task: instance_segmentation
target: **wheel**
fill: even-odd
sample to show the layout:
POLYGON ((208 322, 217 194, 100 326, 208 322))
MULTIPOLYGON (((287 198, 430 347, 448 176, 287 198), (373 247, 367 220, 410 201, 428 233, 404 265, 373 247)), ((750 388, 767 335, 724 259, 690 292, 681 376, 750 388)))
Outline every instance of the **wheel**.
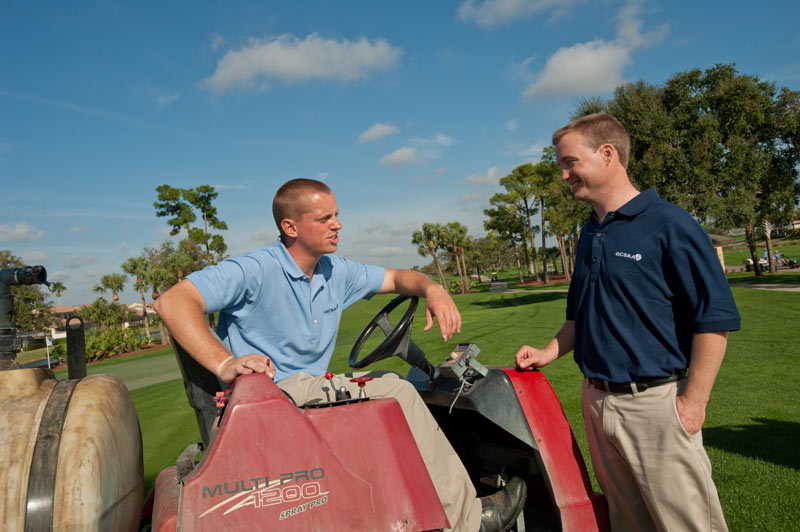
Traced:
POLYGON ((387 304, 368 324, 355 343, 349 355, 349 366, 355 369, 361 369, 373 363, 390 357, 396 354, 407 361, 407 354, 414 315, 418 304, 418 298, 405 295, 400 295, 387 304), (374 350, 358 361, 358 357, 367 340, 378 327, 382 330, 386 337, 374 350), (410 299, 409 306, 396 326, 392 326, 388 318, 389 314, 405 301, 410 299))

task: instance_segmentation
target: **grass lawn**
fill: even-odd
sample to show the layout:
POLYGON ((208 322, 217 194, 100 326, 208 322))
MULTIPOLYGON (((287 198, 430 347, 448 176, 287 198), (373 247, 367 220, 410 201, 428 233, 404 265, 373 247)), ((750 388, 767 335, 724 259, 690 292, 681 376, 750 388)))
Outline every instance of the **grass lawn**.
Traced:
MULTIPOLYGON (((800 321, 800 293, 768 291, 734 286, 733 290, 743 318, 743 331, 731 334, 728 351, 713 392, 704 429, 704 439, 730 530, 763 531, 796 530, 800 517, 800 461, 794 447, 800 439, 800 394, 791 369, 798 357, 796 326, 800 321)), ((455 297, 463 316, 462 332, 454 340, 476 342, 482 349, 479 359, 486 365, 511 365, 517 348, 524 343, 540 346, 548 341, 563 321, 566 293, 533 290, 515 293, 476 293, 455 297)), ((134 389, 131 394, 139 416, 143 437, 145 464, 145 480, 148 490, 160 469, 171 465, 187 444, 199 441, 199 433, 179 379, 134 389)), ((580 409, 580 373, 569 355, 543 370, 560 399, 587 462, 588 454, 580 409)), ((391 297, 378 295, 371 301, 362 301, 345 311, 331 368, 338 373, 348 371, 347 359, 351 346, 367 322, 391 297)), ((436 330, 424 334, 424 309, 419 308, 415 322, 414 341, 426 352, 433 363, 438 363, 454 347, 454 341, 443 343, 436 330)), ((373 367, 407 372, 406 364, 398 359, 382 361, 373 367)), ((121 362, 108 362, 109 370, 121 362)))

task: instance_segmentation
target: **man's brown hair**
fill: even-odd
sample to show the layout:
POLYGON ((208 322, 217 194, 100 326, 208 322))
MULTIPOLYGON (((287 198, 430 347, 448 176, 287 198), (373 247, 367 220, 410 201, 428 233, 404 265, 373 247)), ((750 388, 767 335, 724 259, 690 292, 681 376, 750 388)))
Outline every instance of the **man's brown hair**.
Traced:
POLYGON ((578 133, 582 136, 583 144, 594 152, 603 144, 612 144, 617 151, 621 165, 627 170, 630 153, 630 139, 627 130, 616 118, 603 112, 593 113, 574 120, 565 126, 555 131, 552 138, 553 146, 557 145, 564 136, 573 131, 578 133))
POLYGON ((309 203, 305 197, 315 194, 331 194, 332 192, 329 186, 322 182, 311 179, 298 178, 286 182, 277 191, 273 200, 272 209, 275 222, 281 234, 281 237, 285 236, 281 227, 281 221, 286 218, 294 220, 299 220, 303 214, 310 212, 308 208, 309 203))

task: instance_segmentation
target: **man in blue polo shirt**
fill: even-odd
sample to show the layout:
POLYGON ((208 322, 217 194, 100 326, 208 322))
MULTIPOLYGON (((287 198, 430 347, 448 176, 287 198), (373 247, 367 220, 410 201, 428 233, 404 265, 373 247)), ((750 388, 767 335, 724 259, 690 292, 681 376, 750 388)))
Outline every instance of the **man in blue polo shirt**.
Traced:
POLYGON ((572 188, 575 198, 595 207, 580 236, 574 274, 570 283, 565 324, 543 350, 524 345, 515 356, 518 369, 539 368, 574 350, 574 357, 584 376, 582 403, 593 467, 607 500, 612 530, 727 531, 701 434, 706 405, 725 352, 728 331, 740 329, 740 318, 720 263, 705 231, 685 210, 661 199, 652 187, 640 193, 628 179, 629 137, 624 127, 610 115, 599 113, 580 118, 553 133, 553 142, 563 178, 572 188))
MULTIPOLYGON (((257 372, 269 375, 298 405, 327 400, 328 381, 324 377, 333 352, 342 311, 359 300, 387 291, 426 298, 426 331, 430 330, 436 317, 444 341, 460 331, 461 318, 454 301, 440 285, 418 272, 364 265, 336 255, 340 225, 335 197, 328 186, 316 180, 294 179, 280 187, 273 201, 273 215, 282 237, 273 247, 257 250, 195 272, 163 294, 155 304, 156 311, 185 350, 224 383, 230 383, 239 375, 257 372), (218 341, 205 324, 204 314, 219 312, 218 341)), ((479 500, 466 470, 414 387, 392 373, 370 381, 370 396, 394 397, 401 406, 453 530, 473 531, 505 531, 513 524, 525 501, 526 485, 519 478, 510 479, 504 490, 479 500)), ((334 377, 336 385, 358 391, 347 379, 334 377)))

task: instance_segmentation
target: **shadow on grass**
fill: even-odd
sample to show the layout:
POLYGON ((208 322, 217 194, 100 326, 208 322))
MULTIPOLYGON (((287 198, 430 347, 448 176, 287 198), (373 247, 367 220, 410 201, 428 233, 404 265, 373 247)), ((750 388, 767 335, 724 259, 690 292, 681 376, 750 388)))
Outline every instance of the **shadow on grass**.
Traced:
POLYGON ((758 278, 751 272, 735 274, 730 274, 727 276, 730 284, 735 287, 738 284, 800 284, 800 271, 795 272, 781 272, 774 274, 766 273, 758 278))
POLYGON ((505 297, 494 298, 486 301, 476 301, 471 304, 477 307, 494 308, 500 308, 529 305, 534 304, 561 300, 566 299, 567 294, 562 292, 546 292, 544 293, 531 293, 523 295, 519 293, 510 293, 505 297))
POLYGON ((728 425, 703 429, 703 438, 704 444, 721 450, 764 461, 796 470, 800 470, 800 456, 794 447, 795 442, 800 441, 800 423, 794 422, 772 420, 764 418, 753 418, 755 424, 737 425, 728 425))

